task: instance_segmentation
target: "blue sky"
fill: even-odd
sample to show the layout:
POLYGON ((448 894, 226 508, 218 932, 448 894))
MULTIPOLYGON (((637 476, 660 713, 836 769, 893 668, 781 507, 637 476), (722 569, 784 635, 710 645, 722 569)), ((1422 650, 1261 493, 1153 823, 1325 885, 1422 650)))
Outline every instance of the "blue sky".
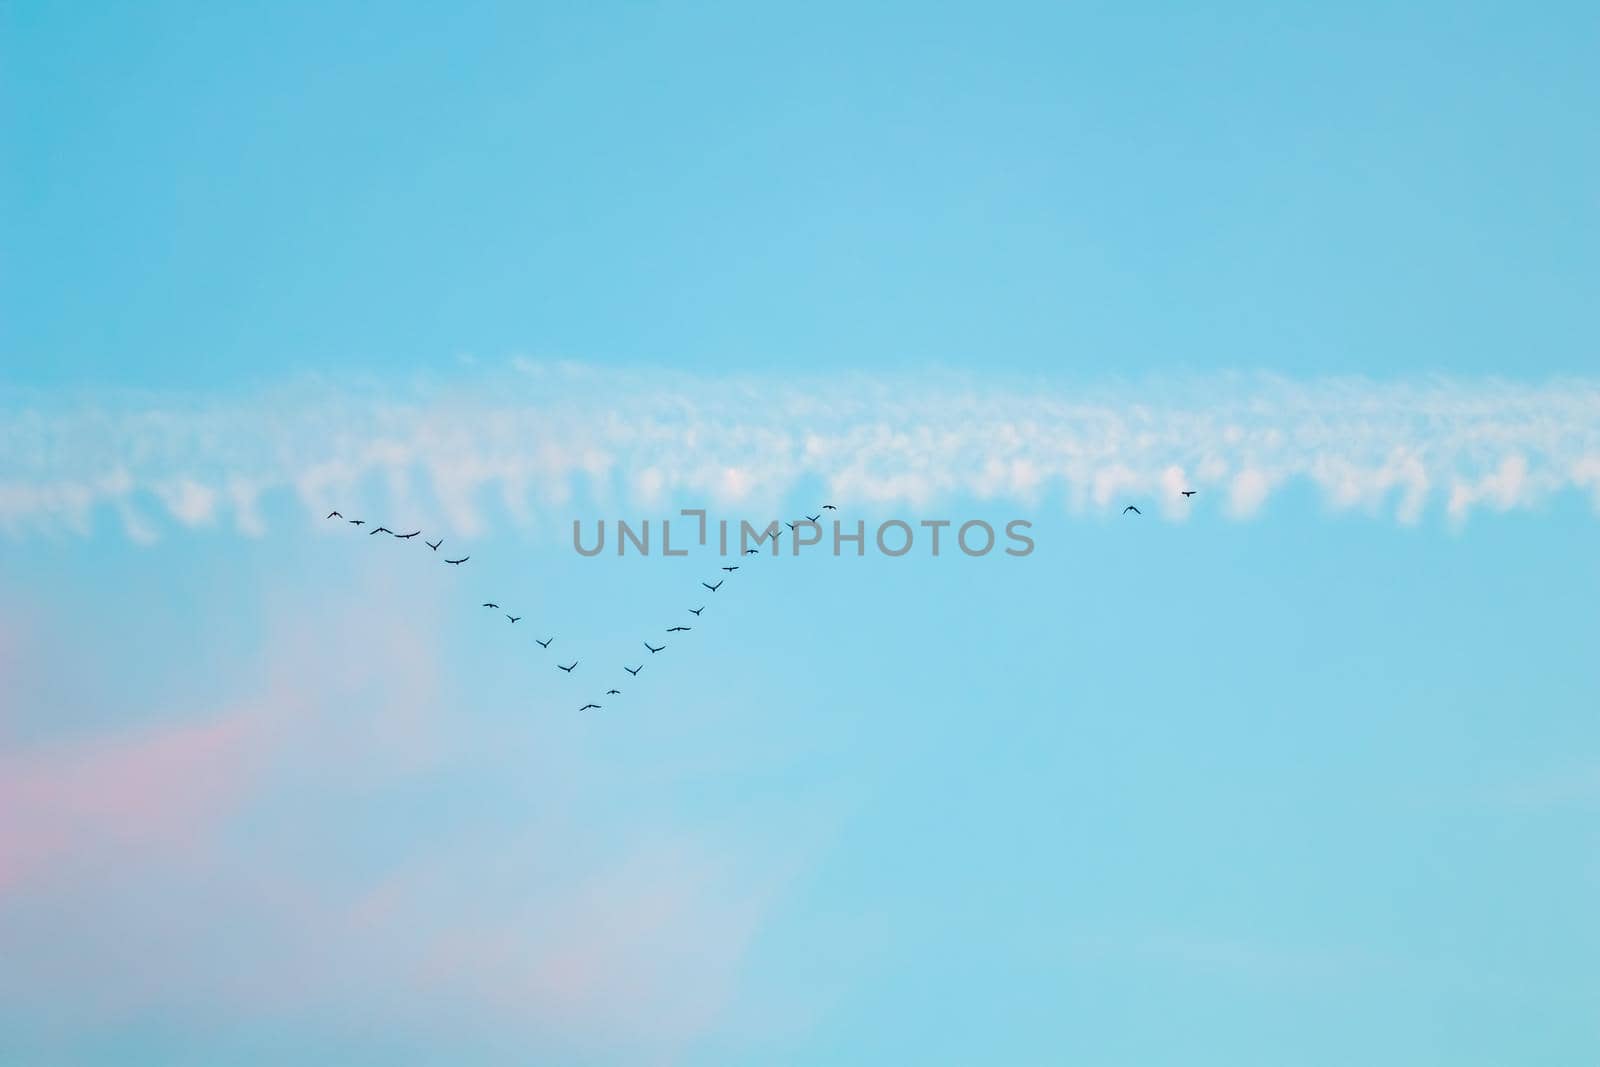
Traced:
POLYGON ((814 5, 801 12, 734 5, 306 5, 266 12, 175 4, 95 11, 11 3, 0 21, 0 896, 0 1060, 34 1063, 661 1063, 1506 1064, 1594 1059, 1600 681, 1590 663, 1600 591, 1600 381, 1595 374, 1595 12, 1573 6, 1308 6, 814 5), (574 518, 796 517, 828 500, 850 521, 1027 518, 1038 547, 1030 557, 757 558, 710 594, 719 558, 579 558, 574 518), (470 564, 322 520, 328 507, 444 537, 470 564), (600 714, 575 714, 602 681, 625 691, 600 714), (641 644, 690 623, 659 657, 641 644))

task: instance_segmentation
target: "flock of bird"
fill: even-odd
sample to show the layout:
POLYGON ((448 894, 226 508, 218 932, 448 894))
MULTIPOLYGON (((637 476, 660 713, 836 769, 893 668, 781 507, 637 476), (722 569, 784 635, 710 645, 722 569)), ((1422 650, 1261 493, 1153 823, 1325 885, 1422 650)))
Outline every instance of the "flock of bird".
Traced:
MULTIPOLYGON (((402 534, 381 525, 367 531, 369 535, 387 534, 399 540, 410 540, 422 534, 421 529, 402 534)), ((816 516, 806 515, 804 519, 785 523, 792 532, 800 521, 815 523, 820 521, 823 512, 837 510, 834 505, 825 504, 816 516)), ((346 519, 339 510, 333 510, 326 515, 327 520, 339 519, 357 528, 367 524, 363 519, 346 519)), ((700 585, 713 594, 717 593, 728 579, 725 575, 714 583, 701 580, 700 585)), ((581 663, 577 658, 570 664, 555 663, 556 668, 569 675, 573 674, 581 663)), ((667 644, 653 645, 647 638, 643 643, 651 656, 666 651, 667 644)), ((623 665, 622 670, 635 679, 646 665, 642 662, 636 666, 623 665)), ((666 634, 690 633, 692 627, 680 624, 666 628, 666 634)), ((457 559, 444 558, 443 562, 457 567, 470 561, 470 555, 464 555, 457 559)), ((548 650, 555 639, 555 635, 534 640, 543 649, 548 650)), ((580 707, 578 711, 603 710, 603 705, 592 701, 580 707)), ((740 571, 740 565, 734 564, 720 567, 726 576, 740 571)), ((436 554, 444 542, 441 538, 437 541, 423 541, 436 554)), ((502 612, 511 625, 522 621, 523 616, 502 612)), ((502 611, 498 602, 484 601, 481 608, 502 611)), ((1139 508, 1129 503, 1121 514, 1142 514, 1139 508)), ((697 618, 706 610, 706 605, 686 609, 697 618)), ((621 690, 613 687, 606 690, 603 696, 621 695, 621 690)), ((759 555, 759 548, 747 548, 744 555, 759 555)), ((1195 490, 1185 490, 1180 494, 1187 499, 1195 495, 1195 490)), ((781 532, 773 528, 770 532, 772 540, 777 541, 781 532)))
MULTIPOLYGON (((715 595, 727 581, 727 576, 739 571, 741 565, 733 564, 720 567, 725 575, 714 582, 701 581, 700 585, 715 595)), ((381 525, 368 531, 368 535, 387 534, 399 540, 409 540, 420 535, 422 530, 402 534, 381 525)), ((481 608, 501 612, 511 625, 522 621, 523 616, 504 611, 497 601, 484 601, 481 608)), ((341 520, 356 528, 367 524, 364 519, 346 519, 340 511, 334 510, 328 513, 326 520, 341 520)), ((570 664, 555 663, 556 668, 569 675, 574 674, 581 661, 575 658, 570 664)), ((666 651, 667 644, 653 645, 647 638, 643 643, 651 656, 666 651)), ((665 628, 667 634, 690 633, 693 627, 680 624, 665 628)), ((622 670, 632 677, 637 677, 646 664, 642 662, 634 667, 623 664, 622 670)), ((535 643, 547 651, 557 636, 553 634, 543 638, 535 638, 535 643)), ((471 555, 464 555, 458 559, 443 558, 445 563, 459 566, 469 561, 471 555)), ((580 707, 578 711, 603 710, 602 704, 592 701, 580 707)), ((437 553, 444 541, 441 537, 438 541, 423 541, 431 550, 437 553)), ((708 605, 702 605, 686 609, 698 619, 708 605)), ((606 690, 604 696, 621 695, 622 691, 614 687, 606 690)), ((805 520, 814 523, 820 521, 822 512, 815 516, 807 516, 805 520)), ((771 528, 770 537, 775 542, 779 539, 780 531, 771 528)), ((756 555, 761 551, 757 548, 745 549, 745 555, 756 555)), ((834 505, 826 504, 821 511, 837 511, 834 505)), ((797 523, 789 522, 787 526, 793 532, 797 523)))

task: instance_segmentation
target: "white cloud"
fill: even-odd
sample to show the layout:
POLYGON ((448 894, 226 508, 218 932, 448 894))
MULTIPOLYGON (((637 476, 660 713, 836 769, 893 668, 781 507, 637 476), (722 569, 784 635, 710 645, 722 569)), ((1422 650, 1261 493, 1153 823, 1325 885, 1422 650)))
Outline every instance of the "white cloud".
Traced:
POLYGON ((244 397, 130 394, 71 399, 44 393, 0 396, 0 529, 15 535, 54 529, 84 533, 102 510, 141 541, 157 535, 161 513, 187 526, 229 517, 239 531, 256 536, 266 529, 264 502, 288 495, 317 519, 333 506, 380 506, 399 522, 445 522, 458 536, 481 532, 497 521, 531 523, 541 511, 574 500, 636 504, 776 503, 803 485, 821 485, 837 502, 920 508, 965 495, 1032 506, 1058 499, 1072 511, 1114 514, 1128 501, 1150 504, 1171 520, 1213 505, 1240 519, 1260 514, 1280 487, 1314 486, 1334 510, 1356 509, 1414 524, 1435 508, 1459 524, 1476 509, 1529 509, 1567 490, 1590 494, 1600 509, 1600 382, 1575 380, 1527 386, 1495 381, 1384 382, 1231 376, 1091 388, 909 376, 724 379, 517 362, 446 386, 297 385, 244 397), (1200 492, 1187 508, 1170 499, 1185 486, 1200 492))

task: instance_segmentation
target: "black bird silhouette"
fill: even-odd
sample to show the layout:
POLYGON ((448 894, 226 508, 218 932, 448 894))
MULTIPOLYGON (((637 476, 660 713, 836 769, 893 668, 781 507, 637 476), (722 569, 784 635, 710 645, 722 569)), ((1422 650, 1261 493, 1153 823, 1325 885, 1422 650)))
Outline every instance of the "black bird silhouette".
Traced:
POLYGON ((496 609, 500 606, 496 603, 490 602, 486 602, 481 605, 485 608, 496 609))
POLYGON ((704 605, 703 607, 692 609, 687 609, 693 614, 698 616, 704 611, 704 605))
POLYGON ((733 572, 738 570, 740 568, 736 565, 731 566, 723 566, 721 569, 726 572, 733 572))
POLYGON ((336 510, 329 513, 325 518, 331 519, 336 517, 343 518, 342 514, 336 510))
POLYGON ((786 524, 792 532, 795 528, 795 523, 791 522, 786 522, 786 524))
POLYGON ((631 676, 636 676, 642 668, 642 663, 640 666, 631 668, 625 666, 624 668, 631 676))
POLYGON ((691 628, 686 626, 673 626, 675 627, 668 628, 666 632, 672 633, 677 632, 687 632, 691 630, 691 628))
POLYGON ((579 661, 574 661, 573 665, 558 665, 558 668, 568 673, 572 672, 578 664, 579 661))
POLYGON ((807 520, 814 523, 820 521, 820 513, 816 516, 806 516, 807 520))
POLYGON ((602 710, 602 706, 594 703, 589 703, 579 709, 580 712, 591 709, 602 710))
POLYGON ((644 643, 649 651, 653 654, 663 650, 667 646, 652 646, 647 640, 644 643))
POLYGON ((1130 511, 1136 514, 1142 514, 1138 508, 1132 505, 1129 505, 1124 508, 1123 515, 1130 511))
POLYGON ((447 559, 445 562, 454 565, 459 565, 471 558, 468 556, 460 559, 452 560, 447 559))
POLYGON ((620 695, 621 691, 617 689, 613 688, 608 690, 605 695, 620 695))
POLYGON ((542 647, 547 649, 553 640, 553 635, 551 638, 541 641, 536 638, 536 643, 542 647))
POLYGON ((510 622, 514 624, 515 622, 520 621, 521 617, 514 616, 507 614, 506 616, 510 622))
POLYGON ((712 585, 702 582, 701 584, 708 589, 715 592, 725 580, 720 580, 716 585, 712 585))
POLYGON ((836 506, 829 504, 822 506, 824 510, 837 510, 836 506))
POLYGON ((1191 497, 1196 494, 1196 491, 1188 490, 1190 491, 1182 491, 1182 495, 1186 497, 1191 497))
POLYGON ((745 555, 753 555, 759 553, 759 549, 753 548, 745 550, 745 555))
POLYGON ((375 535, 379 533, 392 533, 394 532, 383 526, 378 526, 373 531, 369 531, 369 535, 375 535))
POLYGON ((431 550, 437 551, 442 543, 442 538, 437 542, 425 542, 431 550))
POLYGON ((410 539, 418 536, 421 532, 419 529, 410 533, 403 535, 397 534, 393 535, 400 539, 410 539))
POLYGON ((365 524, 365 520, 347 520, 350 524, 359 526, 365 524))

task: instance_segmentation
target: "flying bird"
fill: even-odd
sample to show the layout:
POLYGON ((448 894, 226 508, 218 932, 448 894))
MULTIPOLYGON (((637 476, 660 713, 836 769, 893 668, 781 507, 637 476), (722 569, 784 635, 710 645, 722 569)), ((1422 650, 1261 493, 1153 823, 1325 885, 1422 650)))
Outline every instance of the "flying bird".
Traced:
POLYGON ((667 646, 652 646, 647 640, 644 643, 649 651, 653 654, 663 650, 667 646))
POLYGON ((716 585, 712 585, 702 582, 701 584, 708 589, 714 592, 722 585, 725 580, 719 580, 719 581, 716 585))
POLYGON ((551 638, 541 641, 536 638, 536 643, 542 647, 547 649, 553 640, 553 635, 551 638))
POLYGON ((510 622, 514 624, 515 622, 520 621, 521 617, 514 616, 507 614, 506 616, 510 622))
POLYGON ((365 520, 347 520, 350 524, 359 526, 365 524, 365 520))
POLYGON ((786 522, 786 524, 792 532, 795 528, 795 523, 791 522, 786 522))
POLYGON ((336 510, 329 513, 325 518, 331 519, 336 517, 343 518, 342 514, 336 510))
POLYGON ((631 676, 636 676, 642 668, 642 663, 640 666, 631 668, 625 666, 624 668, 631 676))
POLYGON ((592 709, 601 710, 603 706, 593 703, 589 703, 579 709, 580 712, 592 709))
POLYGON ((454 560, 447 559, 445 562, 454 565, 459 565, 471 558, 469 556, 454 560))
POLYGON ((807 516, 807 521, 814 523, 820 521, 820 513, 816 516, 807 516))
POLYGON ((830 504, 822 505, 823 510, 838 510, 835 506, 830 504))
POLYGON ((693 614, 698 616, 704 611, 704 605, 703 607, 692 609, 687 609, 693 614))
POLYGON ((745 555, 753 555, 759 553, 759 549, 753 548, 745 550, 745 555))
POLYGON ((1186 497, 1191 497, 1196 494, 1196 491, 1189 490, 1187 491, 1182 491, 1182 495, 1186 497))
POLYGON ((431 550, 437 551, 442 543, 442 538, 437 542, 425 542, 431 550))
POLYGON ((375 535, 379 533, 392 533, 394 532, 383 526, 380 526, 369 532, 369 535, 375 535))
POLYGON ((579 661, 574 661, 573 665, 558 665, 558 668, 568 673, 572 672, 578 664, 579 661))
POLYGON ((668 628, 666 632, 672 633, 677 632, 687 632, 691 630, 691 628, 686 626, 673 626, 675 627, 668 628))
POLYGON ((1129 505, 1124 508, 1123 514, 1126 514, 1131 511, 1135 514, 1143 514, 1136 506, 1129 505))
POLYGON ((733 572, 739 569, 735 564, 734 566, 724 566, 720 569, 727 572, 733 572))
POLYGON ((606 695, 620 695, 621 691, 617 689, 614 688, 607 690, 606 695))
POLYGON ((491 602, 486 602, 482 604, 482 607, 492 609, 498 609, 499 605, 495 603, 491 602))
POLYGON ((419 529, 410 533, 403 535, 397 534, 393 535, 398 539, 410 539, 418 536, 421 532, 419 529))

